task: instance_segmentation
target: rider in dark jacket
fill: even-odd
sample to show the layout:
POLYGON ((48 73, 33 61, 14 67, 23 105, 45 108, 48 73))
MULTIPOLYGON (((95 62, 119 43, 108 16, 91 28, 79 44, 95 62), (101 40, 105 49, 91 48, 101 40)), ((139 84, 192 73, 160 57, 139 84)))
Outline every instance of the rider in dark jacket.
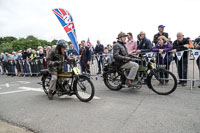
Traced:
POLYGON ((68 45, 66 41, 64 40, 59 40, 56 47, 51 49, 48 54, 47 59, 47 63, 48 69, 51 74, 50 88, 48 93, 48 97, 50 100, 53 99, 53 94, 56 90, 57 74, 63 72, 64 68, 64 64, 63 66, 61 62, 66 61, 64 60, 68 59, 65 50, 66 49, 68 45))

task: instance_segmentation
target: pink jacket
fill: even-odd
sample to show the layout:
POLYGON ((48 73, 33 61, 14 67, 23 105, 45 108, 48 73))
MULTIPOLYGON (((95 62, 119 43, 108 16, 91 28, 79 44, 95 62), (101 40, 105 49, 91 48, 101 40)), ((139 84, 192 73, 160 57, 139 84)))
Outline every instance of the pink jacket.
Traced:
POLYGON ((137 42, 133 40, 128 40, 126 43, 126 47, 128 51, 128 53, 131 53, 136 51, 137 49, 137 42))

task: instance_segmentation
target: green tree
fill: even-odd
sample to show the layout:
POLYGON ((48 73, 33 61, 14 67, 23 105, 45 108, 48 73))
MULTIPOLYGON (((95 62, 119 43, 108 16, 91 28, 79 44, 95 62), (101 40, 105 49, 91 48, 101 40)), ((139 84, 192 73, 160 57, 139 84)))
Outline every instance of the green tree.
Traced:
POLYGON ((56 45, 56 44, 58 40, 55 39, 51 41, 51 46, 56 45))
POLYGON ((6 52, 11 53, 13 51, 12 44, 13 43, 7 42, 3 42, 2 44, 1 42, 1 47, 0 52, 6 52))

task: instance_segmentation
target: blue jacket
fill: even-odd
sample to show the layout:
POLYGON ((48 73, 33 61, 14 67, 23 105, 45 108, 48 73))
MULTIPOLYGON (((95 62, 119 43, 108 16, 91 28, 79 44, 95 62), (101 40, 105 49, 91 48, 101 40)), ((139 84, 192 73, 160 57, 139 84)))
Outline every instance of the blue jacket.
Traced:
POLYGON ((77 50, 71 49, 70 48, 67 52, 67 55, 70 57, 76 55, 77 55, 79 54, 75 51, 77 50))
POLYGON ((7 59, 7 56, 5 54, 2 60, 3 61, 5 61, 6 63, 7 59))
POLYGON ((152 48, 152 44, 150 40, 146 38, 143 38, 141 41, 140 38, 137 42, 137 50, 141 50, 143 52, 151 52, 152 48))
POLYGON ((85 48, 81 47, 83 48, 80 48, 81 62, 87 63, 87 62, 91 60, 91 51, 89 47, 85 46, 85 48))
POLYGON ((104 52, 104 47, 101 43, 99 47, 98 44, 97 44, 95 48, 94 53, 97 54, 98 53, 99 54, 103 54, 104 52))

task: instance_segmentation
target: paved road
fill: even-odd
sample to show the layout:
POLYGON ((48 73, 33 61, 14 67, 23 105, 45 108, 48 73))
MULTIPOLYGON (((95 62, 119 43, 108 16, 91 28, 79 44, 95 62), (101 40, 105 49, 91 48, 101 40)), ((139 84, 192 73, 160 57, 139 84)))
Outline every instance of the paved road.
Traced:
POLYGON ((26 129, 16 126, 6 122, 0 120, 0 133, 34 133, 26 129))
POLYGON ((139 90, 124 89, 118 92, 114 92, 107 89, 100 78, 97 80, 93 80, 96 88, 96 96, 101 99, 95 99, 88 103, 82 103, 77 99, 72 97, 62 98, 55 97, 51 102, 41 90, 41 86, 37 84, 40 80, 40 78, 26 77, 28 78, 20 77, 9 77, 0 75, 0 119, 8 121, 16 125, 23 126, 36 132, 43 133, 118 133, 175 133, 200 133, 200 88, 195 88, 191 91, 189 87, 179 88, 172 94, 168 96, 159 96, 150 90, 145 86, 139 90))

